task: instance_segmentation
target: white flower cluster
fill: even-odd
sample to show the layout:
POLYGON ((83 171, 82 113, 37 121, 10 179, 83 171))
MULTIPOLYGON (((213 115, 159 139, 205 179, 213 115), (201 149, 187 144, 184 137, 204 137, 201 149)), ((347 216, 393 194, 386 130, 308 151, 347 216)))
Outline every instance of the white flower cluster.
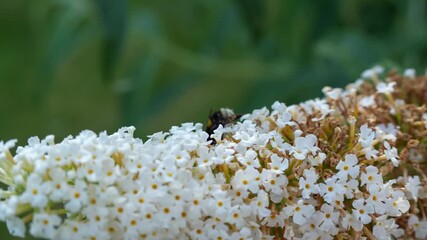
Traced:
MULTIPOLYGON (((389 142, 385 141, 381 157, 376 155, 380 152, 372 147, 380 141, 372 130, 363 124, 360 130, 359 141, 360 145, 354 149, 359 156, 352 153, 344 154, 334 169, 330 169, 327 173, 322 165, 327 155, 317 147, 318 140, 315 135, 309 134, 302 137, 300 129, 292 133, 296 136, 293 146, 285 142, 281 135, 277 133, 277 129, 270 131, 273 120, 279 123, 281 116, 298 113, 280 103, 275 103, 271 114, 265 109, 261 111, 256 111, 251 115, 246 117, 256 121, 266 122, 262 129, 247 121, 235 126, 237 134, 245 129, 252 129, 256 136, 252 135, 250 139, 257 140, 261 139, 265 142, 261 146, 253 141, 247 141, 241 139, 235 148, 237 155, 244 155, 248 150, 243 146, 251 146, 250 151, 257 149, 260 160, 270 162, 262 168, 255 164, 247 165, 244 170, 240 169, 231 182, 231 186, 236 189, 243 189, 251 194, 259 194, 253 198, 260 202, 266 190, 276 208, 271 209, 265 204, 258 204, 258 217, 262 219, 261 224, 269 227, 286 226, 285 238, 290 239, 332 239, 341 232, 346 232, 352 229, 356 232, 362 231, 365 225, 375 222, 373 234, 377 239, 391 239, 391 235, 398 237, 403 236, 403 231, 395 224, 394 217, 398 217, 405 213, 409 210, 410 205, 404 194, 398 187, 394 188, 395 180, 384 181, 380 169, 375 166, 365 164, 358 159, 379 159, 390 160, 393 166, 398 166, 399 162, 396 148, 390 146, 389 142), (290 186, 290 182, 297 183, 290 186), (267 118, 271 121, 262 121, 267 118)), ((299 122, 290 122, 289 126, 293 126, 299 122)), ((316 109, 320 108, 316 105, 312 105, 316 109)))
POLYGON ((184 124, 180 127, 173 127, 169 133, 159 133, 152 135, 148 141, 144 143, 139 139, 133 137, 134 127, 124 128, 111 135, 102 132, 99 136, 90 131, 85 131, 74 138, 70 137, 55 145, 53 136, 49 136, 42 140, 31 138, 27 147, 18 147, 16 155, 12 160, 8 154, 8 149, 14 146, 13 142, 2 143, 3 156, 0 157, 5 170, 1 174, 2 179, 11 184, 8 190, 0 192, 3 199, 0 203, 0 220, 7 222, 9 230, 13 235, 23 237, 25 233, 25 223, 31 219, 29 230, 30 234, 36 237, 54 239, 167 239, 175 238, 180 239, 188 238, 195 239, 249 239, 257 234, 251 228, 257 227, 255 215, 251 213, 251 209, 240 201, 229 196, 231 190, 224 188, 225 179, 221 173, 215 175, 210 167, 213 163, 215 156, 220 163, 233 154, 227 149, 213 151, 207 141, 208 135, 201 128, 201 124, 184 124))
MULTIPOLYGON (((347 116, 345 127, 334 127, 331 118, 341 119, 340 104, 360 102, 359 113, 372 106, 374 98, 356 95, 357 85, 347 90, 325 88, 326 99, 314 99, 291 107, 275 101, 271 110, 263 108, 241 117, 241 122, 224 126, 220 125, 210 137, 216 140, 214 145, 200 124, 187 123, 150 136, 146 142, 133 137, 134 127, 123 128, 111 135, 86 131, 75 137, 69 137, 56 144, 52 135, 44 139, 30 138, 26 147, 18 147, 14 156, 9 152, 15 145, 14 141, 0 142, 0 181, 9 187, 0 192, 0 221, 5 221, 12 235, 24 237, 27 230, 35 237, 54 239, 281 239, 362 239, 390 239, 402 237, 407 230, 397 223, 396 219, 405 215, 409 218, 408 225, 416 238, 423 239, 427 237, 427 221, 409 213, 411 202, 426 196, 419 177, 406 175, 401 179, 385 179, 384 174, 400 167, 401 160, 395 146, 397 127, 391 123, 372 126, 357 123, 355 116, 347 116)), ((380 85, 372 96, 392 92, 395 83, 380 85)), ((368 76, 379 74, 379 69, 364 74, 368 76)))

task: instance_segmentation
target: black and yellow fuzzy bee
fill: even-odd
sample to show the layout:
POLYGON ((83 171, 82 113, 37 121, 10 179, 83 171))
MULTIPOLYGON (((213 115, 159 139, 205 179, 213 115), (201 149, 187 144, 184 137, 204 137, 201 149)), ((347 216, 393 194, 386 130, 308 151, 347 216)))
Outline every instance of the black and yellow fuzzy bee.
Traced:
POLYGON ((236 115, 232 109, 226 108, 222 108, 217 111, 211 112, 209 116, 208 122, 206 126, 206 131, 209 135, 209 136, 208 140, 212 140, 212 145, 216 144, 216 140, 210 137, 214 132, 220 125, 226 126, 229 124, 234 123, 239 120, 242 115, 236 115))

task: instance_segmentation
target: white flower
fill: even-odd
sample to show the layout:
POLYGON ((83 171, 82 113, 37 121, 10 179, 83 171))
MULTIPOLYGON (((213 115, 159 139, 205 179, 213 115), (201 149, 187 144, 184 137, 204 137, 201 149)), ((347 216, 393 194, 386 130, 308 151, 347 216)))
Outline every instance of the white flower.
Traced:
POLYGON ((349 174, 352 178, 356 178, 358 175, 360 170, 360 166, 356 164, 358 164, 358 160, 356 155, 352 154, 346 154, 344 163, 342 160, 341 160, 336 167, 336 169, 341 170, 336 174, 339 179, 342 179, 347 180, 349 174))
POLYGON ((275 213, 277 212, 270 212, 270 214, 264 218, 261 222, 261 224, 270 227, 276 227, 276 226, 280 227, 284 226, 284 219, 282 215, 275 213))
POLYGON ((60 217, 56 215, 52 215, 44 213, 35 213, 30 228, 30 232, 33 236, 41 238, 47 238, 51 239, 55 236, 56 232, 56 227, 60 225, 62 221, 60 217))
POLYGON ((20 203, 19 201, 19 197, 17 196, 11 196, 11 197, 3 201, 0 201, 0 221, 6 221, 6 219, 10 218, 15 217, 17 211, 20 203))
POLYGON ((303 173, 305 177, 301 177, 299 180, 299 189, 302 190, 302 197, 306 199, 310 198, 311 193, 315 194, 319 193, 319 188, 317 184, 316 183, 318 179, 318 175, 314 169, 315 168, 311 168, 309 169, 305 169, 303 173))
POLYGON ((387 83, 381 82, 379 83, 378 83, 376 87, 377 91, 377 93, 383 93, 387 94, 388 93, 392 93, 394 91, 394 87, 396 83, 397 82, 393 82, 387 83))
POLYGON ((369 69, 368 69, 362 72, 361 77, 366 79, 370 79, 376 77, 378 75, 383 73, 384 69, 382 66, 377 65, 369 69))
POLYGON ((324 199, 327 203, 331 203, 336 200, 343 201, 345 192, 346 192, 346 188, 339 182, 337 178, 333 177, 325 180, 325 183, 321 183, 319 184, 320 192, 324 199))
POLYGON ((216 164, 221 164, 230 162, 234 157, 233 155, 235 151, 234 150, 229 148, 225 145, 224 145, 221 144, 216 147, 215 148, 215 157, 212 158, 213 163, 216 164))
POLYGON ((48 196, 47 196, 50 191, 50 185, 47 183, 42 181, 42 177, 35 173, 32 173, 28 178, 26 184, 25 191, 20 197, 20 201, 25 203, 29 203, 34 207, 40 208, 44 208, 48 203, 48 196))
POLYGON ((188 231, 189 232, 188 234, 190 237, 190 239, 200 240, 207 239, 208 237, 207 235, 209 228, 206 227, 204 222, 202 221, 198 222, 194 222, 191 226, 188 231))
POLYGON ((365 200, 363 199, 354 200, 352 206, 354 207, 353 211, 353 215, 354 213, 356 219, 361 221, 363 224, 367 224, 371 222, 372 218, 368 215, 374 213, 374 209, 371 204, 364 204, 365 200))
POLYGON ((390 144, 386 141, 384 141, 385 150, 384 151, 385 155, 387 159, 388 160, 392 161, 393 164, 396 168, 399 164, 397 149, 394 147, 391 148, 390 144))
MULTIPOLYGON (((317 215, 318 213, 317 211, 311 218, 307 220, 307 222, 300 226, 299 227, 300 232, 303 233, 304 233, 303 238, 304 239, 318 239, 320 236, 320 232, 322 232, 322 231, 319 226, 322 222, 322 218, 321 220, 320 217, 316 217, 316 213, 317 215)), ((286 238, 289 239, 294 239, 292 238, 286 238)))
MULTIPOLYGON (((196 221, 196 220, 201 218, 204 212, 208 209, 207 204, 209 202, 206 198, 204 193, 203 192, 204 189, 202 187, 198 187, 189 198, 187 201, 187 205, 189 208, 186 215, 186 218, 189 219, 196 221)), ((156 206, 154 206, 151 213, 155 214, 156 212, 156 206)))
POLYGON ((322 90, 326 97, 331 99, 336 100, 342 95, 342 89, 340 88, 334 88, 328 87, 324 87, 322 90))
POLYGON ((277 174, 282 174, 289 166, 289 160, 286 158, 279 157, 277 154, 273 154, 270 156, 271 162, 270 164, 269 162, 269 167, 271 171, 277 174))
POLYGON ((350 199, 354 197, 354 192, 356 191, 360 191, 358 190, 359 182, 355 179, 351 179, 347 181, 343 180, 339 180, 338 182, 345 187, 346 190, 345 193, 344 193, 346 197, 350 199))
POLYGON ((9 233, 13 236, 24 238, 26 229, 24 222, 21 218, 15 217, 11 217, 6 220, 6 223, 9 233))
POLYGON ((214 131, 213 134, 210 135, 210 138, 214 139, 216 143, 220 143, 222 141, 222 137, 224 133, 224 127, 221 123, 214 131))
POLYGON ((319 149, 316 145, 317 141, 317 137, 312 134, 310 134, 305 137, 298 137, 295 139, 294 146, 290 153, 298 160, 302 160, 306 158, 307 154, 312 153, 312 154, 316 153, 319 149))
POLYGON ((381 139, 389 140, 393 142, 395 142, 397 138, 397 130, 395 126, 391 123, 384 124, 382 123, 375 127, 376 131, 376 136, 381 139))
POLYGON ((372 205, 374 208, 375 212, 379 214, 383 214, 385 213, 387 209, 387 204, 386 206, 385 201, 387 198, 387 194, 386 190, 385 190, 378 185, 372 185, 368 188, 369 194, 370 192, 369 197, 366 201, 367 203, 372 205))
POLYGON ((407 69, 405 69, 403 75, 406 77, 411 78, 415 78, 416 74, 416 73, 415 69, 411 68, 407 69))
POLYGON ((308 155, 307 157, 307 161, 314 166, 318 166, 321 165, 326 158, 326 154, 322 152, 319 152, 316 156, 308 155))
POLYGON ((369 128, 367 124, 365 124, 361 126, 360 130, 359 143, 361 143, 362 147, 367 148, 365 147, 369 147, 372 145, 373 141, 375 138, 375 132, 373 132, 373 130, 369 128))
POLYGON ((335 111, 329 107, 331 106, 327 103, 326 99, 319 99, 317 98, 313 100, 309 100, 304 103, 301 104, 306 111, 308 111, 309 114, 311 114, 315 111, 319 111, 322 115, 320 117, 316 117, 311 119, 314 123, 323 119, 330 113, 334 112, 335 111))
POLYGON ((262 107, 264 108, 258 109, 253 110, 251 114, 246 114, 241 117, 242 120, 250 120, 254 121, 257 120, 261 120, 259 121, 266 119, 270 112, 268 108, 266 107, 262 107))
POLYGON ((427 237, 427 221, 419 221, 419 218, 415 215, 411 215, 409 219, 408 220, 408 224, 415 232, 415 237, 418 239, 426 239, 427 237))
POLYGON ((300 123, 305 123, 307 121, 307 117, 305 113, 302 111, 298 105, 292 105, 288 107, 288 111, 290 111, 292 115, 295 122, 300 123))
POLYGON ((359 218, 355 216, 354 211, 352 214, 348 214, 343 218, 341 223, 345 230, 350 230, 350 228, 351 226, 354 230, 359 232, 360 231, 363 229, 363 224, 359 219, 359 218))
POLYGON ((287 107, 286 104, 278 101, 275 101, 272 105, 271 107, 273 111, 274 110, 271 114, 272 115, 276 115, 284 112, 287 111, 287 107))
POLYGON ((245 217, 248 217, 250 214, 251 209, 249 207, 241 206, 235 205, 237 206, 233 206, 229 211, 228 216, 226 221, 231 224, 235 224, 237 228, 240 228, 244 226, 245 224, 245 217))
POLYGON ((232 240, 241 240, 243 239, 252 240, 251 236, 252 234, 250 229, 245 227, 244 227, 238 232, 236 232, 232 233, 229 239, 232 240))
POLYGON ((277 174, 269 170, 265 169, 264 168, 261 174, 261 178, 262 184, 267 191, 270 192, 277 194, 281 194, 288 183, 288 180, 286 176, 282 174, 277 174))
POLYGON ((251 166, 255 168, 259 168, 260 166, 259 160, 257 156, 259 155, 253 150, 252 149, 248 149, 245 154, 244 157, 240 154, 237 154, 237 160, 243 165, 247 166, 251 166))
POLYGON ((387 215, 384 215, 377 218, 376 219, 376 224, 373 228, 373 235, 379 240, 386 240, 399 239, 404 233, 405 232, 401 229, 398 228, 400 227, 396 224, 394 219, 387 219, 387 215))
POLYGON ((261 176, 260 175, 259 171, 252 167, 247 167, 245 170, 239 169, 236 173, 231 181, 231 185, 234 187, 232 188, 249 190, 253 193, 257 193, 259 190, 259 180, 256 179, 261 176))
MULTIPOLYGON (((172 148, 170 153, 169 151, 170 156, 169 157, 174 159, 175 164, 179 167, 185 167, 189 165, 192 165, 193 161, 191 161, 191 159, 190 155, 186 150, 182 150, 177 148, 172 148)), ((110 172, 110 177, 115 177, 115 175, 111 173, 115 170, 111 169, 114 168, 114 165, 110 166, 108 166, 108 169, 103 170, 100 175, 102 176, 110 172)), ((107 160, 106 162, 105 160, 105 164, 108 164, 107 160)))
POLYGON ((86 204, 88 199, 86 190, 87 188, 87 184, 83 181, 76 181, 76 182, 72 189, 68 193, 68 201, 65 205, 65 208, 69 211, 73 213, 74 213, 80 210, 83 205, 86 204))
POLYGON ((209 229, 208 228, 207 239, 230 239, 230 237, 226 231, 224 230, 213 228, 209 229))
POLYGON ((361 152, 363 152, 364 153, 366 158, 370 160, 370 159, 374 159, 378 158, 377 154, 380 152, 372 147, 365 147, 367 148, 363 148, 361 152))
POLYGON ((252 121, 246 120, 242 123, 237 123, 236 126, 238 128, 233 137, 237 140, 240 140, 239 144, 246 147, 249 147, 258 142, 260 137, 259 133, 256 129, 256 126, 252 121))
POLYGON ((297 124, 293 121, 292 120, 292 115, 288 112, 287 111, 278 115, 278 117, 276 121, 277 126, 280 128, 282 128, 286 126, 293 126, 297 124))
POLYGON ((70 190, 70 188, 68 184, 67 185, 66 172, 61 168, 52 168, 49 173, 51 177, 51 181, 46 182, 50 185, 48 189, 51 189, 50 195, 50 198, 54 201, 58 201, 65 200, 67 194, 70 190))
POLYGON ((247 198, 250 193, 250 192, 245 189, 241 188, 233 188, 233 189, 229 191, 229 193, 232 197, 232 202, 235 204, 240 204, 244 202, 247 198))
POLYGON ((411 194, 413 199, 417 199, 418 198, 418 194, 421 188, 421 184, 419 176, 410 176, 408 177, 408 181, 405 185, 405 188, 408 189, 411 194))
POLYGON ((368 188, 372 185, 376 184, 378 185, 383 184, 383 179, 377 167, 373 166, 370 166, 366 167, 366 173, 362 173, 361 176, 361 186, 365 185, 366 184, 368 188))
POLYGON ((272 203, 279 203, 284 199, 282 198, 286 198, 290 195, 289 194, 286 188, 284 188, 283 190, 282 188, 282 193, 278 194, 273 192, 270 192, 270 199, 272 203))
POLYGON ((119 166, 116 165, 114 160, 112 159, 105 159, 103 162, 102 166, 101 166, 96 169, 100 184, 110 185, 114 183, 115 183, 117 178, 120 174, 119 166))
POLYGON ((104 226, 107 222, 109 218, 109 210, 110 209, 105 206, 98 206, 90 205, 90 207, 85 208, 82 212, 86 217, 89 222, 92 226, 100 227, 104 226))
POLYGON ((205 166, 210 166, 213 164, 212 159, 214 156, 214 152, 210 150, 210 148, 202 145, 197 148, 197 153, 198 157, 196 159, 197 164, 202 167, 205 166))
POLYGON ((270 215, 271 211, 272 210, 268 209, 269 203, 269 198, 268 193, 262 190, 261 189, 258 193, 257 198, 254 198, 251 204, 253 214, 255 214, 262 218, 270 215))
MULTIPOLYGON (((88 235, 88 233, 98 233, 97 237, 101 237, 103 232, 101 231, 97 231, 97 229, 90 229, 91 231, 90 232, 88 227, 89 226, 84 223, 76 221, 70 220, 66 220, 58 229, 55 239, 62 239, 66 240, 77 239, 82 239, 88 235)), ((111 223, 107 225, 107 227, 106 228, 110 230, 109 235, 112 237, 123 234, 124 233, 120 231, 120 226, 117 222, 113 221, 111 221, 111 223)))
MULTIPOLYGON (((14 148, 16 144, 17 140, 18 139, 12 139, 5 142, 3 141, 0 141, 0 152, 4 153, 5 152, 9 152, 11 148, 14 148)), ((2 157, 4 157, 3 155, 2 157)))
MULTIPOLYGON (((184 205, 177 205, 174 199, 170 197, 165 197, 160 200, 157 207, 158 211, 158 219, 161 219, 163 226, 168 226, 176 222, 176 219, 181 219, 181 214, 183 210, 184 205)), ((219 194, 213 197, 216 198, 216 204, 217 208, 215 210, 215 216, 225 217, 225 213, 227 212, 230 207, 229 200, 221 199, 221 195, 220 197, 219 194)), ((136 206, 128 202, 129 208, 131 213, 135 212, 136 206)), ((206 208, 209 201, 205 200, 207 201, 202 202, 202 207, 206 208)))
POLYGON ((379 186, 386 192, 387 196, 388 196, 392 195, 395 190, 396 189, 392 186, 398 182, 394 179, 392 179, 390 180, 385 183, 379 186))
POLYGON ((314 214, 315 210, 313 206, 309 204, 304 204, 303 200, 298 200, 297 204, 288 206, 282 209, 283 213, 280 214, 283 215, 287 217, 293 216, 293 222, 299 225, 303 224, 314 214))
POLYGON ((387 207, 387 211, 390 216, 396 216, 396 217, 400 216, 408 211, 410 207, 410 203, 405 198, 405 194, 401 191, 395 191, 392 193, 392 197, 387 199, 386 201, 387 207))
POLYGON ((321 208, 321 211, 317 211, 314 215, 314 217, 320 219, 318 220, 323 221, 320 226, 320 228, 324 231, 331 231, 336 228, 336 224, 338 223, 339 216, 339 212, 334 211, 334 207, 331 206, 327 204, 323 204, 321 208))
POLYGON ((364 97, 362 97, 359 101, 359 105, 363 107, 369 107, 374 105, 375 103, 375 97, 372 95, 364 97))

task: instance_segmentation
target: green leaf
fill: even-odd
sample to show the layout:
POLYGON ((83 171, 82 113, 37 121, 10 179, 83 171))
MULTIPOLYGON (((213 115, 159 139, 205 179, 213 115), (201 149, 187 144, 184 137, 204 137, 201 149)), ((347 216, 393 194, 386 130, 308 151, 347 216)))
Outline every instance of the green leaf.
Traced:
MULTIPOLYGON (((159 73, 161 66, 161 59, 149 48, 134 49, 140 52, 137 56, 139 56, 135 63, 131 65, 128 75, 128 85, 127 90, 121 96, 121 102, 122 118, 123 124, 137 124, 144 121, 148 114, 146 110, 150 108, 151 99, 156 95, 156 82, 159 78, 159 73)), ((163 35, 163 29, 156 16, 148 9, 142 12, 138 12, 131 20, 131 25, 132 29, 135 29, 135 32, 131 32, 131 35, 142 38, 146 36, 159 36, 163 35)))
POLYGON ((102 59, 102 68, 103 78, 106 82, 110 82, 113 78, 115 68, 120 58, 125 36, 126 30, 127 2, 126 0, 96 0, 95 3, 97 8, 102 29, 102 40, 103 44, 102 59))
POLYGON ((94 30, 92 25, 88 21, 88 17, 85 12, 81 12, 79 8, 75 9, 68 9, 64 10, 61 6, 53 6, 51 10, 55 12, 59 15, 54 21, 51 34, 47 39, 48 43, 46 53, 41 59, 41 74, 38 79, 37 85, 34 90, 34 100, 41 101, 45 98, 43 98, 50 89, 55 74, 58 69, 73 52, 83 43, 87 42, 93 35, 94 30))

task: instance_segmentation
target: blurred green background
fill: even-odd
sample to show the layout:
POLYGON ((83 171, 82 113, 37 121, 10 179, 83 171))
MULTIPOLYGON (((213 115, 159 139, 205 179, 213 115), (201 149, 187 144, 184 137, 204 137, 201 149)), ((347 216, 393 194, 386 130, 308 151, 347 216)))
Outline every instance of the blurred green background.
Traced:
MULTIPOLYGON (((136 136, 143 138, 148 134, 188 121, 206 123, 209 111, 228 106, 241 114, 263 106, 270 106, 276 99, 291 104, 321 95, 321 88, 326 85, 340 87, 358 78, 363 70, 378 64, 400 68, 413 67, 424 74, 427 60, 426 0, 356 0, 350 1, 328 0, 321 1, 249 0, 186 0, 176 1, 154 0, 1 0, 0 7, 0 139, 18 138, 21 146, 29 136, 55 134, 58 141, 69 134, 75 135, 83 129, 114 131, 125 124, 137 126, 136 136)), ((1 224, 0 237, 6 239, 7 234, 1 224)))

